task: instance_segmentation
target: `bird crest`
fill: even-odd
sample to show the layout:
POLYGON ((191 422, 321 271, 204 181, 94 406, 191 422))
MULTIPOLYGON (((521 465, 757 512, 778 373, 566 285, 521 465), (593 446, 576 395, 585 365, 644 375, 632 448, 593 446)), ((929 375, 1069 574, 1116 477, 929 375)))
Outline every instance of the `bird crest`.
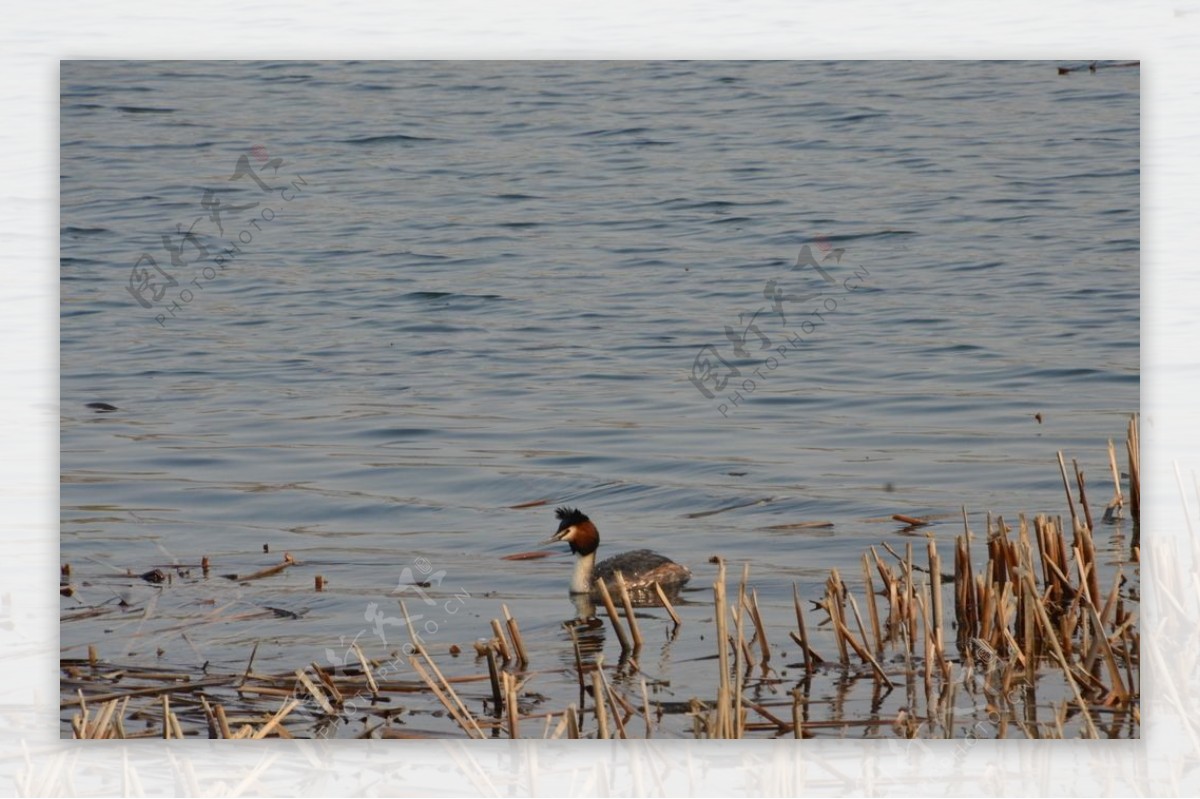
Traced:
POLYGON ((576 508, 560 507, 556 509, 556 516, 560 521, 559 531, 584 522, 589 521, 588 517, 576 508))

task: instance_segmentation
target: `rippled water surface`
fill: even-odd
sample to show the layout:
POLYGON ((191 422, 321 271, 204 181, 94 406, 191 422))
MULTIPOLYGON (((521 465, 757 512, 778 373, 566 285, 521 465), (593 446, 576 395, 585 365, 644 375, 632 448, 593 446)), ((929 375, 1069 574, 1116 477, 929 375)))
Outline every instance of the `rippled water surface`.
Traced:
POLYGON ((397 597, 419 613, 433 647, 469 646, 508 605, 548 671, 572 665, 568 556, 507 562, 554 531, 553 505, 580 506, 600 525, 603 554, 648 545, 690 565, 696 577, 681 636, 652 660, 664 699, 711 693, 711 555, 749 569, 768 621, 786 641, 794 584, 815 599, 831 566, 856 575, 866 546, 908 543, 891 514, 937 517, 930 534, 947 543, 960 532, 962 505, 982 530, 984 513, 1065 512, 1055 451, 1077 459, 1107 501, 1107 438, 1120 439, 1139 392, 1139 70, 1110 69, 1059 76, 1048 62, 662 63, 63 63, 61 87, 61 550, 79 588, 62 612, 119 600, 155 611, 62 625, 63 657, 79 657, 94 643, 105 658, 240 668, 258 640, 257 669, 290 671, 354 640, 380 659, 403 642, 397 597), (211 558, 214 576, 178 578, 169 591, 124 574, 211 558), (276 563, 285 551, 301 562, 277 577, 245 584, 219 579, 276 563))

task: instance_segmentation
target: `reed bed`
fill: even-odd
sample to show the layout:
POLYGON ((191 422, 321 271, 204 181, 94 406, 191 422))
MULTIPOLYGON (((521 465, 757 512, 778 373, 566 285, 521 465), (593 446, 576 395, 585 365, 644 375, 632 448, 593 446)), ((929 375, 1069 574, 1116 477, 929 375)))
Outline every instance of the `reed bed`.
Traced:
MULTIPOLYGON (((1140 637, 1136 610, 1140 482, 1136 416, 1126 435, 1127 484, 1123 487, 1113 442, 1107 450, 1114 493, 1099 521, 1107 525, 1128 511, 1133 524, 1128 562, 1098 562, 1096 529, 1083 470, 1058 453, 1067 516, 987 517, 984 531, 971 531, 964 507, 961 533, 939 543, 934 523, 896 514, 897 521, 929 533, 922 547, 908 539, 900 552, 887 541, 864 551, 852 582, 837 569, 830 570, 820 600, 805 602, 793 585, 795 626, 783 635, 765 622, 748 565, 731 586, 727 562, 716 557, 710 604, 687 603, 682 614, 660 588, 656 612, 672 621, 671 636, 700 624, 712 655, 696 666, 712 671, 711 691, 684 701, 664 701, 644 656, 647 641, 624 579, 602 588, 600 607, 621 648, 616 664, 586 645, 588 626, 567 629, 574 651, 572 680, 579 696, 558 706, 535 688, 543 681, 562 686, 562 663, 542 663, 507 606, 487 627, 490 637, 476 642, 474 665, 458 661, 461 673, 445 674, 446 660, 422 642, 401 602, 409 633, 404 680, 353 644, 347 662, 337 667, 312 664, 266 675, 254 669, 257 645, 243 668, 221 673, 108 662, 96 656, 61 660, 62 712, 74 738, 290 738, 349 732, 359 737, 622 738, 686 734, 701 738, 856 736, 879 738, 1131 737, 1140 727, 1140 637), (850 694, 869 695, 865 712, 854 713, 850 694)), ((296 563, 288 555, 272 574, 296 563)), ((240 579, 261 579, 268 569, 240 579)))

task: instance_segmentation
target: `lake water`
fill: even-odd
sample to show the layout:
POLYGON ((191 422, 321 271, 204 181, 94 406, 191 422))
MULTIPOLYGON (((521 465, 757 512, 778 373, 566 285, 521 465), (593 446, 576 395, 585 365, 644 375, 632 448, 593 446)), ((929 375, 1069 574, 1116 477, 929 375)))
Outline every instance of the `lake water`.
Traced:
POLYGON ((815 600, 831 567, 856 575, 865 547, 910 542, 890 515, 935 516, 931 535, 948 545, 961 530, 962 505, 981 532, 986 513, 1065 513, 1055 451, 1080 460, 1098 508, 1112 495, 1105 448, 1139 406, 1139 69, 1115 68, 1060 76, 1048 62, 352 62, 63 62, 61 80, 61 555, 80 590, 62 601, 63 614, 123 598, 141 612, 62 624, 63 657, 83 657, 90 643, 107 659, 241 668, 258 640, 257 670, 291 671, 355 641, 380 658, 403 642, 397 598, 421 615, 431 644, 469 646, 508 605, 544 664, 571 662, 568 556, 505 562, 554 532, 553 505, 580 506, 599 524, 602 555, 647 545, 691 566, 695 575, 682 636, 654 667, 680 701, 713 684, 700 624, 711 616, 712 555, 749 572, 771 626, 790 628, 793 586, 815 600), (176 579, 169 590, 124 575, 211 558, 214 577, 176 579), (218 578, 275 564, 286 551, 301 563, 277 577, 244 585, 218 578), (300 619, 263 617, 262 608, 283 609, 300 619))

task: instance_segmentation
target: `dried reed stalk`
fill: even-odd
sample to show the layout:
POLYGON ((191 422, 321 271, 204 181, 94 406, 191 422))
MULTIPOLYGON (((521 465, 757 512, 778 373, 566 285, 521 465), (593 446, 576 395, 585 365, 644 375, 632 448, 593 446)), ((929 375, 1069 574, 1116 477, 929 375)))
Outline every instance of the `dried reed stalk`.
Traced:
POLYGON ((280 725, 285 717, 301 704, 299 700, 291 699, 284 704, 260 729, 253 734, 252 738, 257 739, 263 739, 278 728, 281 733, 283 731, 280 725))
POLYGON ((796 584, 793 582, 793 597, 799 635, 789 634, 800 645, 804 657, 805 669, 806 674, 811 675, 814 670, 814 664, 823 660, 810 648, 804 616, 796 584))
POLYGON ((862 559, 864 579, 864 584, 869 614, 875 645, 875 651, 877 655, 882 655, 883 649, 883 642, 875 592, 871 575, 870 562, 865 552, 862 559))
POLYGON ((241 575, 235 574, 223 575, 229 580, 241 582, 255 580, 274 575, 282 571, 291 566, 297 563, 289 553, 284 553, 283 561, 277 565, 265 568, 247 575, 241 575))
POLYGON ((802 694, 797 688, 791 691, 792 701, 792 719, 793 735, 795 739, 803 739, 803 734, 802 716, 800 707, 802 694))
POLYGON ((1110 473, 1114 487, 1114 496, 1106 508, 1104 516, 1104 521, 1111 521, 1118 517, 1124 505, 1124 499, 1121 487, 1119 470, 1117 464, 1115 447, 1113 441, 1108 439, 1108 450, 1110 473))
POLYGON ((676 629, 681 625, 681 621, 668 598, 661 585, 655 581, 654 587, 662 605, 666 610, 673 622, 676 629))
POLYGON ((728 658, 729 637, 728 630, 728 605, 726 595, 726 569, 723 559, 718 559, 718 575, 713 585, 715 613, 717 629, 716 637, 718 650, 719 680, 716 708, 716 737, 732 738, 732 727, 730 673, 730 666, 728 658))
POLYGON ((1057 451, 1057 458, 1060 469, 1061 477, 1072 521, 1073 528, 1079 524, 1078 516, 1075 507, 1075 503, 1070 490, 1062 451, 1057 451))
POLYGON ((603 739, 609 739, 609 734, 605 694, 599 659, 597 667, 592 673, 593 695, 593 701, 598 731, 598 738, 603 739))
POLYGON ((351 648, 354 652, 362 668, 364 675, 373 698, 379 697, 379 688, 374 676, 369 662, 357 642, 353 642, 351 648))
POLYGON ((529 661, 517 621, 511 614, 506 605, 502 604, 502 611, 505 617, 507 628, 517 654, 518 667, 522 669, 527 665, 529 661))
POLYGON ((945 655, 943 629, 943 613, 941 583, 941 563, 935 540, 930 539, 927 545, 930 575, 930 589, 932 600, 932 618, 934 634, 934 652, 936 660, 942 670, 943 678, 949 680, 951 671, 951 666, 945 655))
POLYGON ((505 664, 509 663, 512 660, 503 629, 498 619, 491 619, 491 625, 496 645, 497 650, 505 664))
POLYGON ((615 576, 619 594, 625 611, 625 618, 629 628, 633 646, 633 652, 635 656, 641 650, 643 642, 635 615, 633 605, 627 584, 622 573, 618 571, 615 576))
POLYGON ((304 687, 313 698, 321 709, 328 715, 335 715, 335 711, 331 704, 317 685, 301 670, 295 670, 295 675, 300 684, 304 687))
POLYGON ((764 666, 770 661, 771 654, 765 626, 758 603, 757 591, 752 589, 749 604, 745 607, 753 623, 754 623, 761 656, 760 661, 764 666))
POLYGON ((499 675, 499 671, 496 660, 496 648, 493 642, 488 642, 485 652, 488 669, 489 679, 492 692, 493 712, 498 718, 502 710, 503 704, 499 675))
POLYGON ((344 697, 331 674, 314 661, 310 665, 331 696, 332 703, 336 706, 342 705, 344 701, 344 697))
POLYGON ((824 607, 828 614, 833 625, 836 645, 838 649, 840 662, 844 665, 848 665, 849 659, 847 644, 843 632, 846 628, 842 620, 844 613, 844 587, 837 569, 833 568, 826 582, 826 593, 824 601, 824 607))
POLYGON ((744 685, 744 671, 741 664, 749 662, 749 651, 744 636, 743 607, 746 600, 746 585, 749 575, 749 563, 744 563, 741 579, 738 586, 738 596, 736 602, 731 610, 734 616, 737 645, 735 649, 734 678, 733 728, 729 737, 742 738, 744 715, 743 705, 744 685))
POLYGON ((604 580, 597 580, 596 583, 602 600, 621 647, 622 653, 626 653, 632 651, 630 639, 621 622, 614 603, 604 580))
POLYGON ((643 702, 643 715, 645 723, 645 738, 648 739, 652 737, 652 725, 647 685, 644 677, 640 680, 641 686, 641 690, 643 702))
POLYGON ((504 685, 505 706, 507 713, 507 727, 509 738, 514 740, 519 738, 519 706, 516 691, 516 680, 514 675, 504 671, 501 675, 504 685))
POLYGON ((1072 461, 1079 493, 1079 502, 1083 510, 1087 528, 1090 531, 1094 529, 1092 517, 1086 494, 1086 485, 1083 472, 1079 467, 1077 460, 1073 458, 1072 461))
POLYGON ((1130 508, 1131 514, 1136 524, 1134 530, 1134 546, 1138 548, 1140 535, 1140 447, 1138 427, 1137 423, 1138 419, 1137 414, 1134 414, 1128 424, 1126 441, 1129 467, 1130 493, 1130 508))

